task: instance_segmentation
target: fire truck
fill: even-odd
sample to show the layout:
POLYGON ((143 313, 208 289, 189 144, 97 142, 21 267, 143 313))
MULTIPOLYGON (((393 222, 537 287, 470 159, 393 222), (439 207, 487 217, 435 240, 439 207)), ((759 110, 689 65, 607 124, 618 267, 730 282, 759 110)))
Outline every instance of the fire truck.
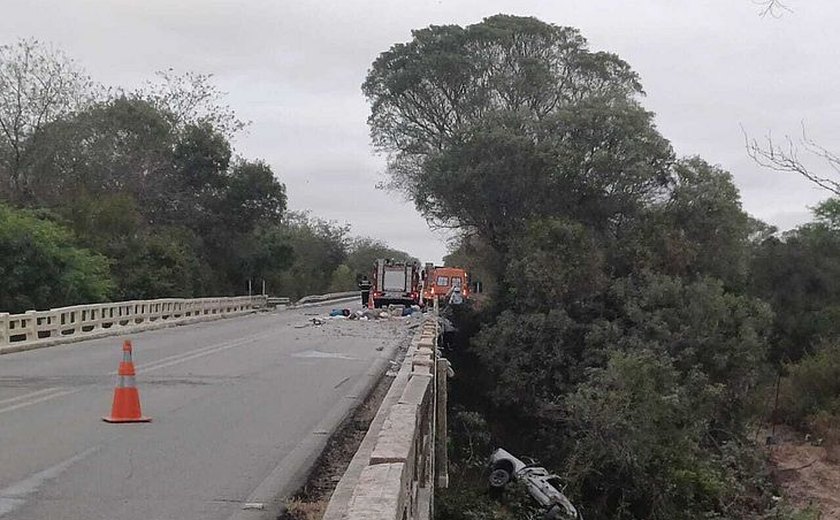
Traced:
POLYGON ((384 259, 378 259, 375 264, 372 280, 371 299, 372 305, 377 308, 393 304, 400 304, 408 306, 420 304, 420 268, 417 263, 395 262, 384 259))
POLYGON ((462 268, 454 267, 436 267, 432 264, 427 264, 425 270, 423 293, 423 298, 424 302, 429 303, 435 300, 444 300, 451 294, 453 290, 458 290, 463 299, 469 298, 470 294, 470 290, 467 271, 462 268))

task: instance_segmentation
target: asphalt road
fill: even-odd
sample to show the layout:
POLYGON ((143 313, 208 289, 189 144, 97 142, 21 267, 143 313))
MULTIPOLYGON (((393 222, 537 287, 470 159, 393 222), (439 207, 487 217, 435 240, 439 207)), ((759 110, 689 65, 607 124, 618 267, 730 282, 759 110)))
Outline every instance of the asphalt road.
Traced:
POLYGON ((268 501, 273 495, 288 493, 298 470, 317 454, 319 436, 325 439, 337 420, 358 401, 360 391, 375 369, 407 336, 406 321, 358 322, 331 320, 320 326, 307 325, 310 316, 332 306, 261 314, 132 335, 138 386, 144 414, 154 419, 148 424, 107 424, 99 418, 109 413, 123 336, 119 336, 0 356, 0 517, 4 520, 75 520, 228 519, 276 513, 269 502, 266 512, 242 512, 246 503, 268 501))

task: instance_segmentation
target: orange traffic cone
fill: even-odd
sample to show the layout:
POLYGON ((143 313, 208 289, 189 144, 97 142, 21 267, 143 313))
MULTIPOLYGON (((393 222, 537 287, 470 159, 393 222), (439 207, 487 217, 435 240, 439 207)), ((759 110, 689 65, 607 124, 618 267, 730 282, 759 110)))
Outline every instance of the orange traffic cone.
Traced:
POLYGON ((111 415, 102 418, 105 422, 114 423, 149 422, 151 418, 142 416, 138 391, 135 382, 135 371, 132 359, 132 345, 130 340, 126 340, 123 345, 123 361, 119 364, 118 375, 119 379, 115 389, 111 415))

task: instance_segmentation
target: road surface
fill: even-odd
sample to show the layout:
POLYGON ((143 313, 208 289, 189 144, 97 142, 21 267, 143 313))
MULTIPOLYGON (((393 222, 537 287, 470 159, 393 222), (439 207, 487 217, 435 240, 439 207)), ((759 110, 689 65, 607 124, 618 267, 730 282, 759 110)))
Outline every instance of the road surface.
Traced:
POLYGON ((109 413, 123 336, 107 338, 0 356, 0 519, 5 520, 88 520, 215 519, 272 517, 270 503, 264 513, 243 511, 246 502, 265 502, 277 494, 289 493, 300 468, 311 460, 337 420, 355 403, 378 366, 407 338, 407 324, 402 320, 375 322, 328 321, 322 326, 307 325, 311 315, 332 306, 246 316, 131 335, 143 413, 154 419, 148 424, 107 424, 99 418, 109 413))

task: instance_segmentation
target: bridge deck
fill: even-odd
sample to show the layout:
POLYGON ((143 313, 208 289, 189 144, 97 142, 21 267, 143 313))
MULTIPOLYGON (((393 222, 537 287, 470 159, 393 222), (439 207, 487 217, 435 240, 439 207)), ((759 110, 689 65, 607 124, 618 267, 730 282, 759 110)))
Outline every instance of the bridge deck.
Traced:
POLYGON ((149 424, 110 425, 99 419, 109 411, 122 337, 113 337, 28 352, 0 356, 0 516, 3 520, 84 519, 226 519, 241 513, 243 504, 290 454, 312 449, 311 437, 321 435, 355 403, 353 396, 378 363, 408 336, 403 323, 330 321, 322 326, 301 328, 315 308, 256 315, 132 335, 143 412, 155 420, 149 424))

